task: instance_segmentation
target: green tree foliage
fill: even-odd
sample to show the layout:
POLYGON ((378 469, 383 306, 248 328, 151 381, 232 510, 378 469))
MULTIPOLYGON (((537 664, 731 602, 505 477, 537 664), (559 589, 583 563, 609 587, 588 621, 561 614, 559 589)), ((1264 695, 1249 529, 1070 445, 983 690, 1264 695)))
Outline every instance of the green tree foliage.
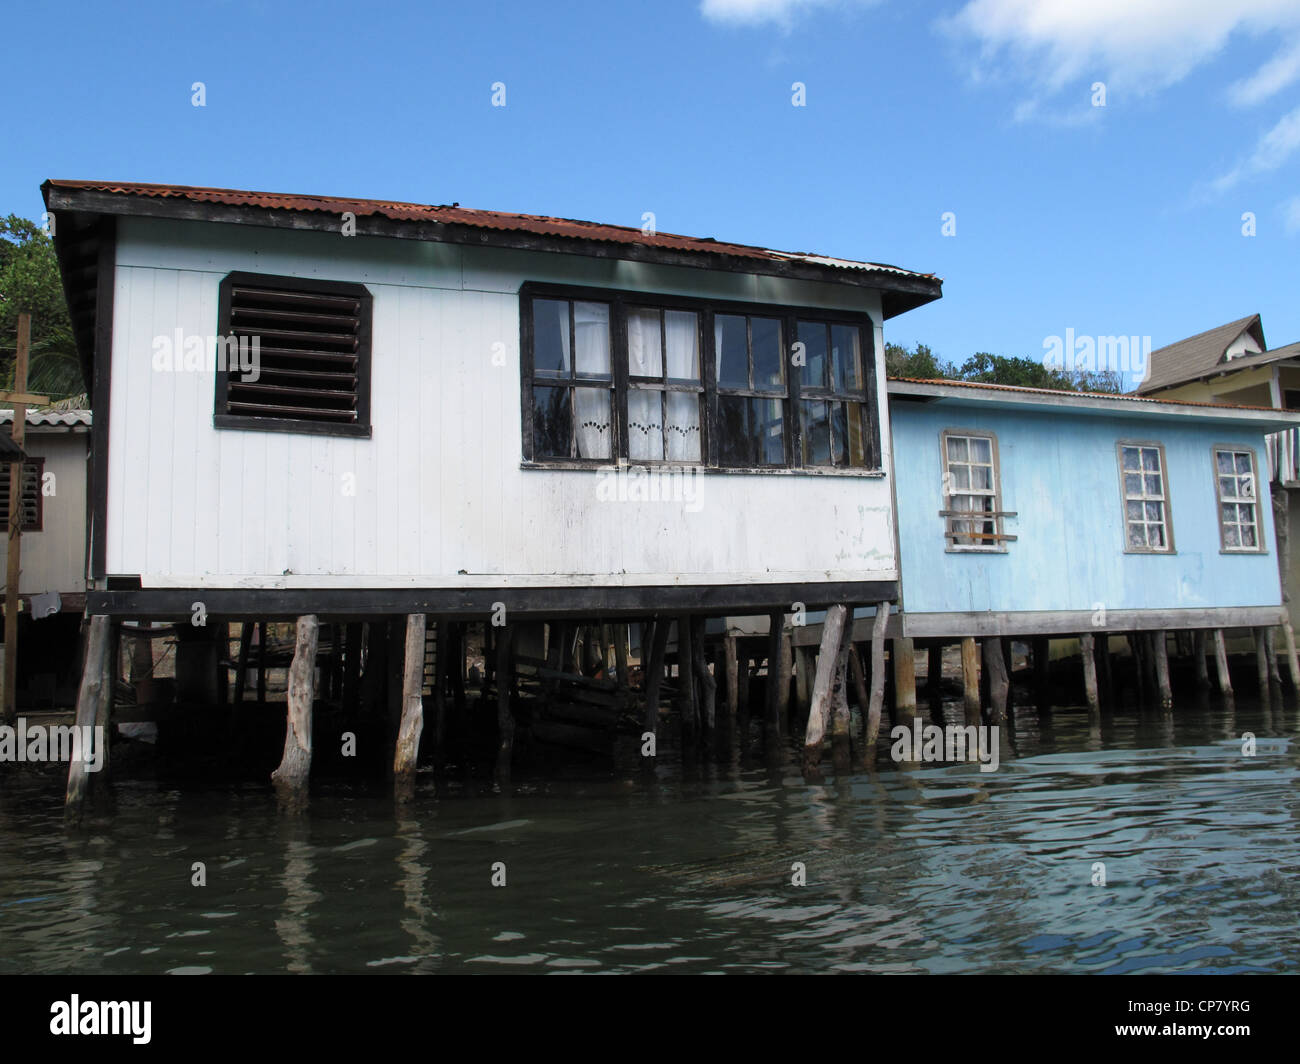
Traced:
POLYGON ((1048 368, 1042 362, 1026 358, 1002 356, 981 352, 967 358, 959 367, 936 356, 926 344, 917 343, 913 349, 894 344, 886 344, 886 371, 888 377, 930 380, 954 380, 1056 390, 1118 394, 1123 391, 1121 376, 1113 371, 1067 371, 1048 368))
POLYGON ((85 390, 55 254, 50 236, 37 223, 11 214, 0 223, 0 387, 13 388, 18 316, 23 310, 32 314, 28 390, 48 395, 53 400, 69 399, 85 390))
POLYGON ((953 378, 954 369, 950 363, 940 362, 927 345, 917 343, 912 351, 900 345, 886 343, 886 376, 928 380, 953 378))

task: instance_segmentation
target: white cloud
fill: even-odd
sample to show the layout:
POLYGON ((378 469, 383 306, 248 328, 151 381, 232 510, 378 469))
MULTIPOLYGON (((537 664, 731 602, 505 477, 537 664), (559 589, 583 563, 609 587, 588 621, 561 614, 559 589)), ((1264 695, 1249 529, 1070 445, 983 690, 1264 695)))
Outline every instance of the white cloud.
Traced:
POLYGON ((1237 185, 1243 180, 1275 171, 1300 150, 1300 106, 1284 116, 1270 129, 1259 138, 1252 153, 1229 172, 1214 180, 1210 185, 1216 192, 1223 192, 1237 185))
POLYGON ((741 25, 757 25, 771 22, 789 29, 795 17, 816 8, 839 6, 863 6, 877 0, 701 0, 700 13, 710 21, 726 24, 741 25))
POLYGON ((1283 222, 1286 233, 1293 235, 1300 232, 1300 195, 1283 204, 1283 222))
POLYGON ((1173 85, 1219 52, 1232 34, 1282 35, 1285 44, 1261 70, 1237 83, 1232 93, 1243 102, 1262 100, 1300 76, 1300 56, 1291 55, 1300 36, 1300 6, 1293 0, 1090 0, 970 0, 954 15, 939 24, 958 39, 973 39, 980 45, 983 64, 1007 60, 1014 74, 1050 95, 1076 79, 1105 80, 1109 88, 1146 93, 1173 85))
POLYGON ((1286 47, 1248 77, 1237 82, 1229 88, 1229 98, 1236 104, 1247 106, 1262 102, 1293 83, 1300 77, 1300 35, 1286 47))

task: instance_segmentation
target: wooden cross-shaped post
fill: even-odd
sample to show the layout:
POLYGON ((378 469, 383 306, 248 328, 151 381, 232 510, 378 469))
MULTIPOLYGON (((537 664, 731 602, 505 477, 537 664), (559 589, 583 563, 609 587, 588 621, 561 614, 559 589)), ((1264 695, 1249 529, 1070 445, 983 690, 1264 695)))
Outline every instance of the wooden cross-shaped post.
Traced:
MULTIPOLYGON (((3 712, 6 723, 13 725, 16 718, 16 687, 20 558, 22 510, 23 461, 18 459, 10 464, 7 563, 4 624, 5 646, 3 688, 3 712)), ((30 337, 30 313, 19 313, 18 320, 14 391, 0 391, 0 401, 13 404, 12 440, 21 450, 25 437, 26 411, 28 405, 43 405, 49 402, 48 397, 26 393, 30 337)))

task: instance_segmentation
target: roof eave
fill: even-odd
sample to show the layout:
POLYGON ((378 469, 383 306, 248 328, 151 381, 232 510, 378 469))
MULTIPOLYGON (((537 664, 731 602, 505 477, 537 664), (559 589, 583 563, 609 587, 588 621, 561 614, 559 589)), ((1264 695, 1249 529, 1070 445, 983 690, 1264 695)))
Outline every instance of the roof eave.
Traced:
POLYGON ((1125 416, 1176 417, 1191 417, 1207 421, 1247 423, 1270 431, 1300 427, 1300 411, 1295 412, 1216 405, 1185 404, 1173 401, 1144 401, 1121 397, 1111 398, 1071 392, 1049 393, 996 389, 983 389, 892 380, 887 383, 890 399, 897 397, 957 402, 966 405, 1019 406, 1055 409, 1065 408, 1088 414, 1108 414, 1125 416))
MULTIPOLYGON (((395 220, 378 215, 356 217, 356 235, 581 255, 585 257, 622 260, 832 283, 882 292, 882 314, 887 319, 942 297, 942 280, 919 274, 904 275, 863 265, 847 269, 793 258, 771 260, 714 252, 681 250, 645 244, 632 244, 421 220, 395 220)), ((62 187, 47 181, 41 186, 47 209, 101 215, 128 216, 247 225, 286 230, 339 232, 338 216, 325 212, 222 204, 62 187)))

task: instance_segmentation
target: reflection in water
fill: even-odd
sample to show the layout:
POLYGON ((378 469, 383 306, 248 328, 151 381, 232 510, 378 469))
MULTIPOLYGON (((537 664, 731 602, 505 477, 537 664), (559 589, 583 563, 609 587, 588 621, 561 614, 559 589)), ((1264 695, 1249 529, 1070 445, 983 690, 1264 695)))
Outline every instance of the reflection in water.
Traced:
POLYGON ((1288 971, 1300 964, 1294 876, 1300 868, 1300 780, 1294 699, 1277 692, 1270 705, 1189 698, 1173 714, 1123 709, 1090 720, 1085 709, 1018 714, 1015 755, 987 774, 975 764, 895 766, 887 760, 888 729, 872 769, 804 781, 792 752, 754 749, 718 764, 661 753, 652 770, 596 764, 530 774, 517 766, 510 790, 497 790, 488 774, 421 783, 412 801, 394 804, 390 785, 317 782, 307 813, 282 816, 268 786, 169 789, 148 781, 113 781, 114 815, 93 817, 76 834, 63 831, 58 779, 37 773, 0 777, 0 972, 493 971, 714 971, 1041 972, 1288 971), (507 886, 490 885, 498 861, 508 869, 507 886), (191 882, 194 862, 207 866, 206 887, 191 882), (1243 754, 1244 733, 1256 736, 1255 757, 1243 754))

